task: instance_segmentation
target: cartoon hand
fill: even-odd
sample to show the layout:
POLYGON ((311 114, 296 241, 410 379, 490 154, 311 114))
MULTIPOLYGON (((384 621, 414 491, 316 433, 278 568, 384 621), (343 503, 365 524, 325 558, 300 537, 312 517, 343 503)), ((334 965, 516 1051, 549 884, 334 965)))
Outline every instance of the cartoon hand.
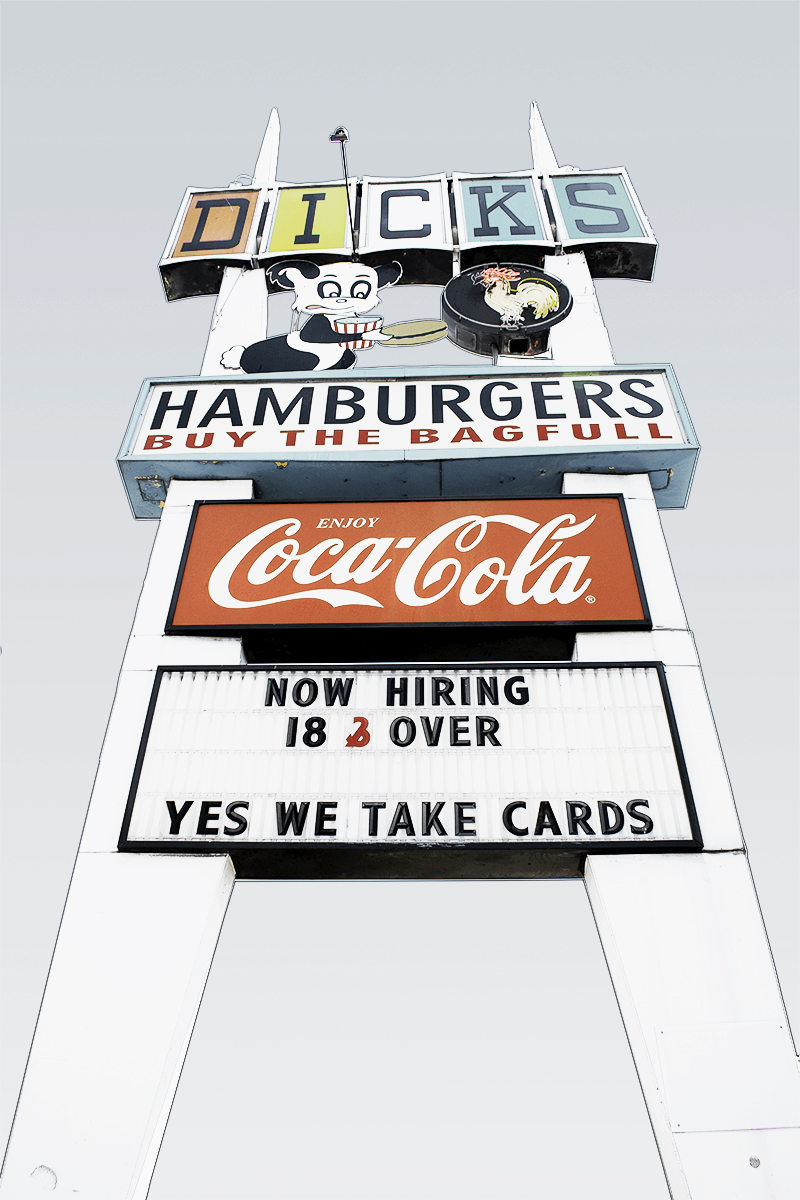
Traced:
POLYGON ((392 335, 381 332, 377 330, 374 330, 362 335, 372 341, 392 341, 392 335))
POLYGON ((240 361, 245 348, 242 344, 231 348, 224 352, 220 359, 220 363, 225 369, 232 370, 238 370, 240 367, 240 361))

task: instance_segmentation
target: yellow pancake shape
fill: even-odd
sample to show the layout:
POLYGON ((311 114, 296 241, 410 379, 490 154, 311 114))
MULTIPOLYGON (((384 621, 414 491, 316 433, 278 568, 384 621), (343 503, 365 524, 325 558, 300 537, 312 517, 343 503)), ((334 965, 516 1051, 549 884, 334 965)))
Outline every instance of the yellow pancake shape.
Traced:
POLYGON ((397 323, 389 326, 383 326, 381 332, 392 337, 390 341, 383 341, 378 344, 388 348, 419 345, 440 340, 446 336, 447 330, 446 324, 439 320, 418 320, 414 321, 397 323))

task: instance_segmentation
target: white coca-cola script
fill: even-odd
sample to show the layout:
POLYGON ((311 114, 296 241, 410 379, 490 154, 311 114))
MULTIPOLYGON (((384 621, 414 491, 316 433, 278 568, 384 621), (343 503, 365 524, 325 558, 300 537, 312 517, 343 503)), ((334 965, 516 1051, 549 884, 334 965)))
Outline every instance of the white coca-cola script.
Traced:
POLYGON ((543 524, 516 514, 467 515, 445 522, 417 542, 416 538, 367 537, 346 548, 340 538, 325 538, 303 552, 297 537, 303 524, 296 516, 270 522, 243 537, 221 558, 209 577, 208 595, 222 609, 249 609, 307 599, 323 601, 335 608, 347 606, 385 607, 364 589, 398 560, 389 553, 411 549, 396 570, 393 590, 398 601, 411 609, 433 605, 458 588, 458 601, 469 608, 482 604, 500 585, 504 585, 506 603, 517 607, 531 600, 537 605, 569 605, 586 593, 592 578, 585 575, 591 555, 559 555, 564 542, 583 532, 596 520, 596 513, 582 521, 566 511, 543 524), (491 526, 510 526, 530 536, 513 561, 490 555, 475 564, 462 579, 463 563, 458 556, 473 551, 485 540, 491 526), (265 585, 283 575, 304 590, 288 589, 280 595, 246 600, 235 595, 231 585, 236 570, 256 548, 264 546, 249 568, 246 579, 253 586, 265 585))

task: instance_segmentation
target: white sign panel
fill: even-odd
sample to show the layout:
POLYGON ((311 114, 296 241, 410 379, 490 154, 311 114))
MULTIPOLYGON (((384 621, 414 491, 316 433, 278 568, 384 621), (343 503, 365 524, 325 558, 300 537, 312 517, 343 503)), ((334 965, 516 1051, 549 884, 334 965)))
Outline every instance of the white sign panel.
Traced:
POLYGON ((576 848, 698 848, 701 844, 661 665, 487 665, 476 667, 382 667, 354 669, 163 668, 158 677, 119 848, 125 849, 227 850, 289 843, 414 845, 487 843, 576 848))
POLYGON ((390 250, 404 247, 428 249, 434 248, 453 249, 447 181, 445 174, 415 179, 378 179, 365 177, 363 181, 360 250, 365 254, 381 250, 390 250))
POLYGON ((665 370, 628 368, 588 374, 580 371, 474 377, 467 375, 391 379, 362 375, 346 379, 270 378, 152 380, 124 456, 140 456, 148 460, 264 458, 273 459, 336 457, 373 459, 505 456, 568 449, 658 449, 690 444, 665 370))

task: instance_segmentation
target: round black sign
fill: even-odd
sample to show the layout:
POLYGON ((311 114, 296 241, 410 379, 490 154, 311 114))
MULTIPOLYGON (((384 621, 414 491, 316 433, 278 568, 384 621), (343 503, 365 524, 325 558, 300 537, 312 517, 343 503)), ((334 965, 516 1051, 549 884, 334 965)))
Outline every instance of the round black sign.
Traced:
POLYGON ((450 339, 465 349, 484 355, 511 355, 528 356, 541 353, 547 348, 547 329, 567 317, 572 305, 572 297, 565 284, 542 270, 526 264, 498 263, 473 268, 450 280, 443 291, 442 313, 450 339))

